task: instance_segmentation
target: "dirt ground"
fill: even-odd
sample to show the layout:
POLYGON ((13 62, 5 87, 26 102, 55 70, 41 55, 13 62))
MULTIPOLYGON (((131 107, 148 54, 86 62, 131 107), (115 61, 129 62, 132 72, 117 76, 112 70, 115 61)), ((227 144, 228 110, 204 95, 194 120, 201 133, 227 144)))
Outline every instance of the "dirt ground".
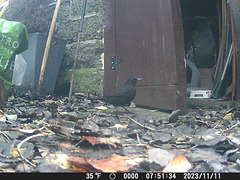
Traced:
POLYGON ((126 108, 133 113, 129 113, 120 107, 116 108, 100 101, 89 101, 84 94, 74 95, 70 105, 67 97, 57 98, 52 96, 44 97, 34 94, 27 93, 23 95, 11 96, 0 116, 0 171, 5 172, 240 172, 240 135, 239 122, 240 114, 238 104, 229 102, 218 102, 211 105, 207 102, 206 104, 191 106, 185 111, 164 112, 159 110, 148 109, 131 106, 126 108))

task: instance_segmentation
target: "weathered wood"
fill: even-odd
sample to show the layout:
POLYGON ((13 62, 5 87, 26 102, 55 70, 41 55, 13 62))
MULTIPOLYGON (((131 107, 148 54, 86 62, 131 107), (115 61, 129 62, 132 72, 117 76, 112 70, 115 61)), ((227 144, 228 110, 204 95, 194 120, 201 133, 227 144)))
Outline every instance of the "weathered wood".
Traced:
POLYGON ((115 80, 116 82, 116 72, 112 70, 111 69, 111 57, 115 55, 115 33, 116 13, 116 0, 105 0, 105 4, 104 23, 105 26, 104 31, 104 77, 104 94, 108 94, 113 91, 116 87, 115 80))
POLYGON ((174 51, 173 30, 171 20, 171 4, 167 1, 139 1, 135 0, 126 2, 126 1, 117 0, 116 34, 116 56, 121 58, 124 61, 118 66, 117 73, 120 82, 117 84, 121 84, 130 76, 135 76, 143 78, 141 85, 158 85, 175 84, 176 82, 175 76, 176 68, 175 63, 173 60, 175 52, 174 51))
POLYGON ((231 9, 230 7, 230 12, 229 10, 230 16, 231 29, 232 37, 233 52, 232 67, 232 101, 236 100, 235 99, 236 93, 236 49, 235 42, 236 44, 235 39, 234 26, 232 14, 231 9))
MULTIPOLYGON (((112 85, 112 76, 116 75, 116 81, 115 85, 119 86, 125 82, 130 77, 141 77, 142 79, 137 90, 137 95, 134 101, 139 105, 147 106, 170 110, 181 109, 186 108, 186 81, 184 61, 184 48, 182 24, 181 12, 180 5, 178 0, 147 0, 133 0, 129 1, 121 0, 115 0, 116 4, 112 3, 112 8, 115 8, 115 18, 113 11, 108 18, 110 18, 114 21, 112 25, 106 24, 108 32, 105 31, 105 45, 105 72, 104 93, 108 92, 112 85), (110 62, 110 53, 114 53, 115 50, 115 56, 122 59, 122 62, 117 67, 115 72, 109 68, 110 62), (113 40, 113 35, 116 38, 113 40)), ((108 0, 105 1, 109 4, 108 0)))
POLYGON ((235 99, 238 100, 239 100, 240 96, 240 68, 239 70, 240 64, 240 22, 240 1, 238 0, 230 0, 230 5, 232 14, 234 30, 235 41, 236 59, 236 94, 235 99))
POLYGON ((174 85, 169 85, 165 86, 139 86, 137 89, 137 94, 140 94, 140 96, 138 96, 132 101, 139 105, 148 107, 157 108, 164 110, 169 110, 184 109, 181 107, 185 107, 185 103, 181 98, 181 97, 178 93, 178 87, 174 85))
POLYGON ((87 3, 87 0, 84 0, 83 2, 82 9, 81 22, 78 34, 77 46, 75 51, 74 62, 72 70, 71 83, 70 82, 69 97, 68 102, 70 103, 71 101, 73 86, 75 78, 76 67, 78 58, 78 55, 80 43, 81 35, 82 33, 84 20, 86 7, 87 3))
POLYGON ((53 17, 50 28, 48 36, 46 45, 43 58, 41 68, 38 84, 39 88, 39 90, 41 90, 41 86, 43 82, 43 78, 44 74, 47 61, 49 51, 51 42, 54 29, 58 12, 60 6, 61 0, 58 0, 57 2, 53 16, 53 17))

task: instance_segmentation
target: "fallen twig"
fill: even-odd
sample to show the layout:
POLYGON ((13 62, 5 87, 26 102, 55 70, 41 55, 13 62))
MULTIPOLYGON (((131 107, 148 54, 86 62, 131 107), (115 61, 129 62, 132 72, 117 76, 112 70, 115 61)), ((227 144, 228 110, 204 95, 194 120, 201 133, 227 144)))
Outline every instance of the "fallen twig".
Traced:
POLYGON ((34 135, 28 137, 22 141, 17 145, 17 151, 19 154, 22 160, 26 161, 27 163, 34 167, 36 167, 36 165, 32 163, 23 156, 20 150, 22 145, 29 140, 36 137, 45 136, 51 135, 54 133, 43 133, 34 135))
POLYGON ((138 122, 132 118, 130 116, 126 115, 128 118, 140 126, 149 130, 154 131, 158 131, 156 129, 146 126, 143 125, 138 122))
POLYGON ((68 103, 72 102, 71 101, 72 96, 72 92, 75 76, 76 66, 78 58, 78 55, 80 43, 81 36, 83 28, 83 24, 84 20, 86 7, 87 3, 87 0, 84 0, 83 2, 82 9, 81 22, 78 34, 77 47, 76 47, 73 65, 72 72, 70 87, 69 92, 69 96, 68 103))
POLYGON ((148 144, 122 144, 123 147, 130 146, 135 146, 136 148, 136 146, 140 147, 149 146, 148 144))
POLYGON ((228 128, 224 130, 220 129, 222 128, 219 129, 221 134, 231 143, 232 143, 232 145, 239 149, 240 149, 240 146, 232 141, 229 137, 227 137, 224 133, 229 130, 232 129, 238 125, 239 125, 239 122, 237 122, 237 123, 229 128, 228 128))
POLYGON ((236 123, 236 124, 230 127, 225 129, 226 130, 222 130, 220 131, 225 132, 234 128, 239 125, 239 122, 236 123))
POLYGON ((169 122, 173 122, 177 119, 181 112, 181 110, 179 109, 174 111, 169 115, 168 120, 169 122))
POLYGON ((4 137, 7 137, 5 138, 10 139, 10 137, 6 134, 4 132, 0 131, 0 134, 4 135, 4 137))

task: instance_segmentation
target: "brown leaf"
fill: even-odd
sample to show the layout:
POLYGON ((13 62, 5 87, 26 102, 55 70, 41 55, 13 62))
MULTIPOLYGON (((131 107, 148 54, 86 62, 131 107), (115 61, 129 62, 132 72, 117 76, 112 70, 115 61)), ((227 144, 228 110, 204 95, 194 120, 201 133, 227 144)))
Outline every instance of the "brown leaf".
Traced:
POLYGON ((129 157, 120 156, 115 154, 114 154, 109 157, 105 159, 99 160, 94 160, 91 162, 92 166, 103 171, 104 172, 121 172, 126 171, 132 168, 133 166, 129 164, 124 160, 129 159, 129 157))
POLYGON ((121 145, 121 141, 116 137, 102 137, 104 138, 99 138, 100 143, 103 144, 107 144, 111 145, 115 147, 117 147, 117 145, 121 145))
POLYGON ((83 138, 93 145, 100 144, 108 144, 114 147, 117 147, 117 145, 121 145, 121 142, 118 138, 114 137, 98 137, 86 136, 82 136, 83 138))
POLYGON ((82 138, 86 140, 93 145, 98 144, 99 144, 99 142, 98 138, 91 136, 82 136, 82 138))
POLYGON ((112 154, 114 155, 109 156, 108 158, 99 160, 87 158, 76 157, 72 157, 68 158, 68 161, 75 165, 75 166, 83 168, 88 168, 88 172, 90 168, 92 170, 90 171, 110 172, 124 172, 134 167, 132 165, 127 163, 125 159, 129 159, 129 157, 119 156, 121 155, 112 154))
POLYGON ((88 163, 88 158, 78 157, 71 157, 73 156, 70 157, 66 160, 72 164, 71 168, 73 169, 71 170, 82 172, 100 172, 92 166, 92 165, 88 163))
POLYGON ((83 150, 75 146, 68 142, 62 142, 64 143, 59 143, 59 146, 65 148, 70 152, 79 153, 81 153, 83 150))
POLYGON ((57 101, 51 100, 45 100, 40 103, 46 104, 45 105, 54 103, 57 104, 57 101))
POLYGON ((164 167, 163 172, 186 172, 192 168, 193 167, 192 165, 185 156, 181 155, 176 157, 175 157, 169 161, 165 168, 164 167))

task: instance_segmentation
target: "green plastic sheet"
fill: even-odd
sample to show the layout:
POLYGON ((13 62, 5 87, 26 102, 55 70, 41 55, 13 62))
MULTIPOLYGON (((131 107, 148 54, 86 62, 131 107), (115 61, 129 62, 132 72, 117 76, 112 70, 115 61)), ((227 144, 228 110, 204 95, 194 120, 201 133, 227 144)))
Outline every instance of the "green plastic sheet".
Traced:
POLYGON ((15 55, 20 53, 24 51, 28 48, 28 35, 27 30, 24 24, 20 23, 21 22, 10 21, 0 18, 0 79, 3 79, 5 88, 5 101, 7 98, 9 93, 10 87, 11 89, 12 78, 14 66, 15 55))

